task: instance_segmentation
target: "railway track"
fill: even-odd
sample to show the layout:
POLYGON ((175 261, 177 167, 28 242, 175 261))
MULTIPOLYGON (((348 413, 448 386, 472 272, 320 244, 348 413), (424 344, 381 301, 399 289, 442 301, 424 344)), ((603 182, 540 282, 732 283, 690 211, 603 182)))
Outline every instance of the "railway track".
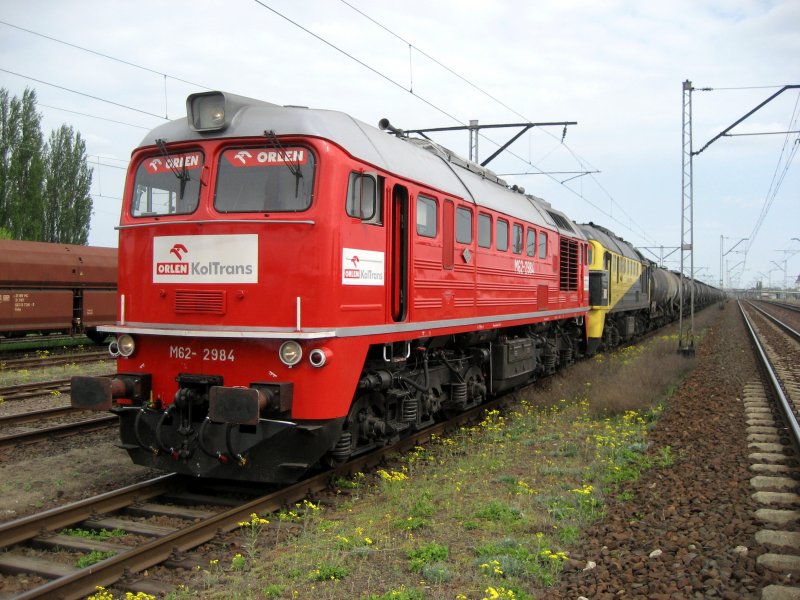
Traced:
POLYGON ((54 354, 55 355, 0 359, 0 370, 16 370, 57 366, 68 364, 78 364, 103 360, 111 359, 107 350, 76 353, 54 354))
POLYGON ((0 388, 0 397, 3 401, 20 400, 36 397, 48 394, 52 394, 56 395, 68 392, 70 388, 70 379, 59 379, 55 380, 7 386, 0 388))
MULTIPOLYGON (((762 529, 756 533, 756 541, 769 550, 758 557, 757 562, 762 568, 785 573, 800 573, 800 535, 797 531, 800 515, 795 508, 800 502, 800 469, 798 461, 800 454, 800 374, 797 369, 800 359, 800 333, 751 303, 744 307, 740 302, 740 309, 746 322, 763 376, 763 382, 754 382, 746 387, 744 401, 748 418, 748 438, 751 464, 750 468, 755 474, 751 481, 754 492, 753 497, 759 506, 754 517, 762 524, 762 529)), ((787 585, 771 585, 763 589, 762 598, 766 600, 800 597, 800 588, 787 585)))
MULTIPOLYGON (((116 415, 108 415, 104 414, 87 419, 61 421, 55 424, 17 431, 10 433, 0 434, 0 448, 15 447, 20 445, 72 435, 89 433, 115 425, 117 421, 116 415)), ((68 418, 87 412, 76 410, 70 406, 66 406, 28 412, 0 417, 0 427, 14 427, 30 423, 41 425, 43 420, 68 418)))
POLYGON ((208 565, 187 555, 191 550, 223 533, 234 530, 253 513, 266 514, 326 490, 333 477, 345 477, 376 466, 388 454, 405 451, 451 429, 481 418, 486 411, 502 406, 508 400, 498 399, 373 453, 367 454, 337 468, 321 473, 289 486, 265 491, 262 495, 246 497, 254 488, 252 483, 234 487, 229 483, 216 490, 213 483, 168 475, 0 525, 0 572, 8 576, 18 576, 36 585, 14 597, 18 600, 41 598, 80 598, 94 591, 97 587, 114 585, 127 591, 160 594, 169 592, 162 586, 136 574, 159 564, 169 567, 193 568, 208 565), (83 569, 64 563, 64 549, 71 553, 106 552, 109 557, 83 569), (121 532, 114 541, 73 538, 61 532, 65 528, 121 532), (144 518, 170 519, 171 526, 149 524, 144 518))
POLYGON ((70 392, 70 378, 62 379, 0 387, 0 397, 3 401, 22 400, 41 396, 49 394, 56 395, 70 392))
POLYGON ((37 344, 50 345, 55 343, 60 344, 94 344, 87 336, 63 335, 49 334, 51 335, 29 335, 21 337, 16 337, 0 338, 0 347, 5 346, 33 345, 37 344))

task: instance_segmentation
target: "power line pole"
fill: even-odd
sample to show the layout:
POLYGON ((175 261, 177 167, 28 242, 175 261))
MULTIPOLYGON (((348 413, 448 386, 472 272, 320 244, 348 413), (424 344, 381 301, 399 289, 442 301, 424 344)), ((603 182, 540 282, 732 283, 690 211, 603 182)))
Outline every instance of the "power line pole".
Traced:
POLYGON ((694 354, 694 296, 693 229, 693 157, 701 153, 713 143, 724 136, 729 136, 732 129, 787 90, 800 88, 800 85, 786 85, 737 120, 710 140, 697 151, 692 150, 692 93, 695 89, 712 92, 713 88, 693 88, 690 80, 685 80, 683 84, 682 178, 681 258, 679 336, 679 353, 694 354), (683 321, 685 288, 685 263, 690 262, 690 275, 691 281, 689 323, 688 329, 685 333, 683 321))
POLYGON ((694 291, 693 234, 693 163, 692 140, 692 94, 693 88, 690 80, 685 80, 683 84, 683 114, 682 149, 682 191, 681 214, 681 245, 679 304, 679 353, 690 355, 694 353, 694 291), (684 331, 684 316, 685 286, 685 264, 688 260, 690 267, 690 317, 688 330, 684 331))

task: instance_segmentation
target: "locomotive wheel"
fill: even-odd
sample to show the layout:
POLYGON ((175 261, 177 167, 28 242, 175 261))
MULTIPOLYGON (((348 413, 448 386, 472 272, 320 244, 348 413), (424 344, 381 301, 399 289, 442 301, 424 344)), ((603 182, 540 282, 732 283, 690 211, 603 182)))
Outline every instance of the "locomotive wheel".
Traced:
POLYGON ((382 445, 386 442, 383 404, 385 399, 380 393, 371 393, 360 396, 353 402, 339 438, 334 446, 325 458, 325 462, 330 466, 341 464, 357 455, 382 445))
POLYGON ((480 367, 473 365, 467 371, 463 377, 467 385, 468 397, 470 407, 474 405, 476 406, 484 401, 486 397, 486 387, 483 373, 480 367))
POLYGON ((472 365, 462 374, 464 393, 463 401, 458 401, 452 397, 454 386, 450 385, 451 397, 443 406, 443 413, 446 418, 451 418, 459 414, 476 406, 484 401, 486 392, 482 370, 479 366, 472 365))

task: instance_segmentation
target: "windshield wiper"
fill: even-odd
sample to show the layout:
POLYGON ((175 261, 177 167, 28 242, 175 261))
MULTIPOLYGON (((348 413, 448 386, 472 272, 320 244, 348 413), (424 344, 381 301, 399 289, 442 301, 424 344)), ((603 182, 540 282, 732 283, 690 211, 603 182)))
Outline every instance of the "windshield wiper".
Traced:
POLYGON ((165 160, 168 167, 178 179, 180 183, 179 194, 179 200, 183 200, 186 184, 191 178, 187 170, 185 156, 182 162, 182 167, 180 171, 174 166, 174 161, 170 160, 170 156, 166 146, 166 141, 160 138, 155 140, 155 142, 165 160))
POLYGON ((265 130, 264 135, 271 146, 281 152, 281 155, 284 159, 284 163, 291 173, 295 178, 296 185, 295 190, 295 198, 299 197, 299 184, 300 180, 303 176, 299 162, 293 162, 288 160, 289 154, 285 147, 281 143, 273 130, 265 130))

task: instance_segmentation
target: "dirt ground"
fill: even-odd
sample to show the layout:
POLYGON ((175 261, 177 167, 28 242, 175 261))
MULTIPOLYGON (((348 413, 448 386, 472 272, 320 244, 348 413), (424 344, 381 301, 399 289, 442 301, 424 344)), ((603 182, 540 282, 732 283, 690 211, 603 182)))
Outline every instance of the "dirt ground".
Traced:
POLYGON ((0 521, 9 521, 46 508, 51 508, 159 475, 155 471, 133 464, 125 451, 114 446, 117 436, 115 427, 80 438, 74 437, 4 450, 0 456, 0 521))

